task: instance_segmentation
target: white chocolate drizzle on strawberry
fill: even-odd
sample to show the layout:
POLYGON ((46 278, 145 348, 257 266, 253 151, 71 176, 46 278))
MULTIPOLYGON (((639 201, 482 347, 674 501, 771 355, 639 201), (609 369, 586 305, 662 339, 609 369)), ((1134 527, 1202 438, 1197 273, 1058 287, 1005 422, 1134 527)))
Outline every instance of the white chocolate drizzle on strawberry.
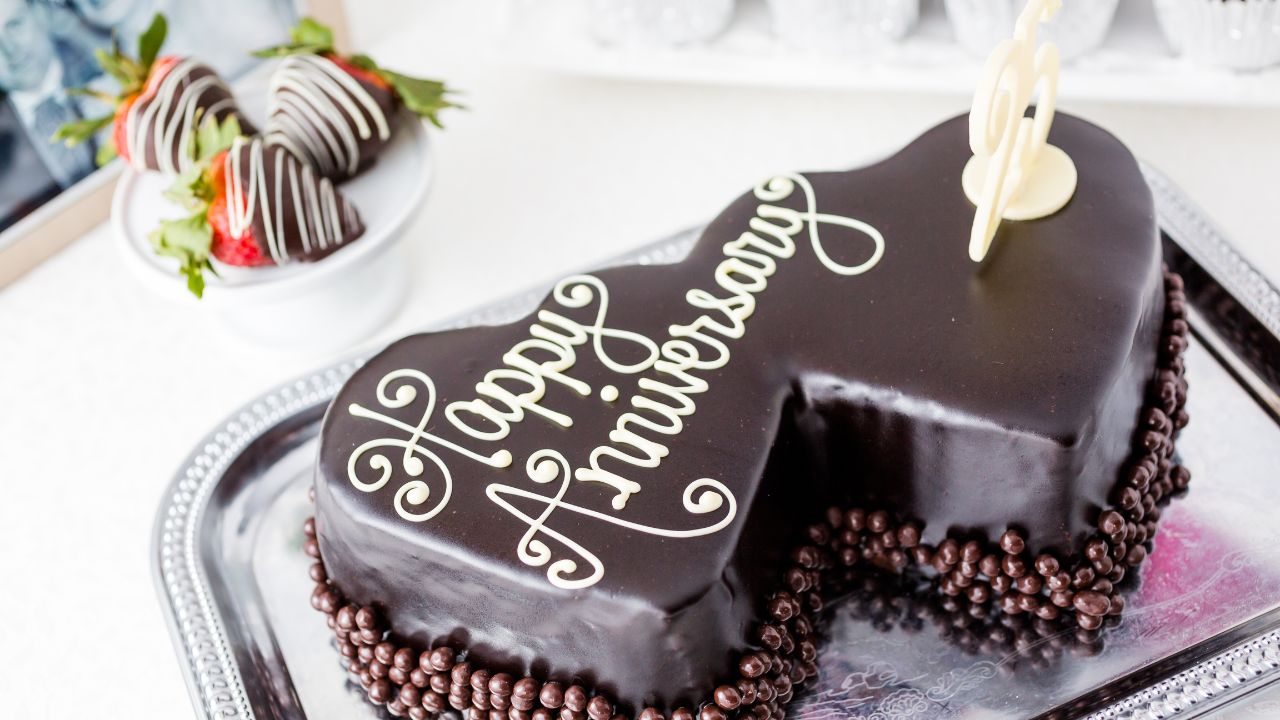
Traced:
POLYGON ((234 111, 235 104, 229 89, 212 69, 197 61, 187 58, 180 60, 166 72, 154 73, 126 115, 125 139, 128 145, 127 154, 130 164, 138 170, 156 169, 167 174, 177 174, 192 163, 191 143, 198 123, 205 117, 220 117, 225 113, 234 111), (153 147, 155 167, 148 166, 148 143, 153 147))
POLYGON ((325 255, 359 236, 363 230, 363 224, 353 205, 340 196, 329 179, 318 177, 314 170, 279 146, 268 147, 264 138, 236 138, 228 153, 224 173, 227 191, 229 229, 232 235, 239 236, 256 229, 263 233, 256 240, 278 266, 298 257, 304 259, 325 255), (255 229, 255 214, 260 218, 261 226, 255 229))
POLYGON ((271 76, 267 142, 281 146, 328 177, 354 176, 361 164, 360 141, 372 139, 374 132, 379 140, 384 142, 390 137, 390 125, 386 114, 377 101, 358 80, 328 58, 316 55, 296 55, 285 58, 271 76))

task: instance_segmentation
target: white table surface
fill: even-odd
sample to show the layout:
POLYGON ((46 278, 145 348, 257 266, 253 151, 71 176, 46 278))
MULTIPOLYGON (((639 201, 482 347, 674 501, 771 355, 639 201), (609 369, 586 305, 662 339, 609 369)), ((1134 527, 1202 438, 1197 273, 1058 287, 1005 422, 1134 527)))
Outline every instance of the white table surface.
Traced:
MULTIPOLYGON (((201 436, 225 415, 273 384, 330 361, 333 357, 277 357, 220 342, 200 311, 153 296, 127 272, 104 225, 0 293, 0 668, 0 717, 18 719, 108 717, 167 720, 189 716, 191 707, 152 587, 148 557, 153 514, 172 471, 201 436)), ((777 170, 838 168, 899 146, 933 124, 966 109, 962 98, 720 88, 575 79, 491 64, 473 29, 476 10, 399 0, 366 4, 351 24, 356 42, 390 67, 444 77, 464 90, 469 111, 446 114, 447 131, 437 135, 437 186, 411 234, 415 280, 407 306, 377 338, 383 342, 426 323, 706 219, 755 180, 777 170)), ((1280 277, 1280 111, 1112 105, 1075 105, 1064 109, 1104 124, 1189 191, 1272 280, 1280 277)))

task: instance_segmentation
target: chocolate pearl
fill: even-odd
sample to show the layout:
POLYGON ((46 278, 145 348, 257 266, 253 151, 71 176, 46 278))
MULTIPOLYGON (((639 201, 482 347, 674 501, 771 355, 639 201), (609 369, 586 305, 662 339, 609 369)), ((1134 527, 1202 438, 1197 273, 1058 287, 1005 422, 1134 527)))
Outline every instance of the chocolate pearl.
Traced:
POLYGON ((760 703, 768 703, 775 699, 776 695, 776 688, 769 682, 765 679, 759 679, 757 682, 757 701, 760 703))
POLYGON ((910 549, 910 554, 913 561, 919 565, 929 565, 933 560, 933 555, 932 548, 927 545, 916 545, 910 549))
POLYGON ((477 669, 472 672, 470 679, 470 685, 475 692, 487 693, 490 680, 491 680, 491 672, 486 669, 477 669))
POLYGON ((511 695, 515 698, 525 698, 532 699, 537 697, 540 691, 541 686, 537 681, 530 677, 524 677, 513 685, 511 695))
POLYGON ((1084 551, 1085 556, 1091 561, 1095 562, 1101 558, 1106 556, 1109 548, 1106 542, 1099 538, 1093 538, 1087 542, 1084 551))
POLYGON ((400 648, 395 651, 390 664, 406 672, 411 670, 416 666, 417 660, 413 651, 407 648, 400 648))
POLYGON ((664 716, 656 708, 650 707, 645 707, 640 713, 635 720, 665 720, 664 716))
POLYGON ((585 710, 588 702, 588 696, 584 689, 578 685, 571 685, 564 691, 564 706, 574 712, 581 712, 585 710))
POLYGON ((408 716, 413 720, 427 720, 430 715, 428 711, 420 705, 408 707, 408 716))
POLYGON ((1050 621, 1057 619, 1061 615, 1058 607, 1050 603, 1041 603, 1035 612, 1039 618, 1050 621))
POLYGON ((539 694, 539 700, 544 707, 551 709, 559 709, 564 703, 564 693, 563 688, 560 683, 552 681, 544 684, 539 694))
POLYGON ((1022 611, 1019 602, 1020 593, 1015 591, 1002 595, 999 599, 998 604, 1001 611, 1007 614, 1013 615, 1022 611))
POLYGON ((984 555, 979 562, 979 568, 981 572, 989 578, 995 577, 1001 570, 999 557, 993 553, 984 555))
POLYGON ((1089 587, 1095 578, 1095 573, 1092 568, 1085 566, 1081 566, 1074 571, 1072 578, 1072 587, 1079 589, 1089 587))
POLYGON ((407 713, 407 707, 397 699, 393 699, 386 707, 389 714, 395 717, 404 717, 407 713))
POLYGON ((469 689, 471 673, 471 663, 463 661, 457 664, 451 669, 451 679, 453 685, 469 689))
POLYGON ((409 681, 412 685, 421 689, 427 687, 429 680, 429 675, 419 667, 411 670, 408 675, 409 681))
POLYGON ((976 604, 982 604, 987 602, 991 596, 990 586, 984 583, 979 582, 974 584, 968 589, 966 594, 970 601, 976 604))
POLYGON ((433 691, 425 691, 422 696, 421 705, 428 711, 432 713, 439 713, 443 711, 446 705, 443 694, 433 691))
POLYGON ((357 648, 357 656, 360 661, 366 664, 373 662, 374 658, 372 646, 364 645, 357 648))
POLYGON ((432 650, 430 656, 430 665, 436 672, 445 672, 451 670, 456 660, 456 654, 453 649, 446 646, 441 646, 432 650))
POLYGON ((1104 556, 1094 563, 1094 567, 1099 575, 1105 575, 1113 570, 1114 562, 1109 556, 1104 556))
POLYGON ((327 583, 327 573, 322 563, 318 562, 311 564, 308 571, 309 577, 313 582, 320 583, 327 583))
POLYGON ((883 533, 889 527, 889 518, 888 513, 882 510, 879 510, 868 514, 866 525, 867 529, 874 533, 883 533))
POLYGON ((739 671, 744 677, 751 678, 759 678, 766 670, 765 662, 761 657, 753 653, 744 655, 739 663, 739 671))
POLYGON ((1060 569, 1059 561, 1053 556, 1046 553, 1042 553, 1035 558, 1034 565, 1037 573, 1045 578, 1049 578, 1057 574, 1060 569))
POLYGON ((778 596, 769 601, 768 610, 771 616, 781 622, 785 622, 793 617, 795 613, 794 609, 789 597, 784 597, 778 596))
POLYGON ((428 683, 432 691, 443 695, 449 693, 451 685, 449 676, 444 674, 431 675, 428 683))
POLYGON ((1017 555, 1009 554, 1011 555, 1005 555, 1001 562, 1002 569, 1004 573, 1012 578, 1017 578, 1023 576, 1026 572, 1026 563, 1017 555))
POLYGON ((600 695, 596 695, 589 700, 586 710, 587 716, 592 720, 610 720, 613 714, 613 705, 607 699, 600 695))
POLYGON ((731 711, 737 709, 742 701, 741 695, 735 687, 727 685, 721 685, 715 689, 713 695, 715 703, 722 709, 731 711))
POLYGON ((1103 594, 1110 595, 1113 591, 1113 585, 1107 578, 1098 578, 1092 585, 1090 589, 1103 594))
POLYGON ((377 613, 371 607, 362 607, 357 611, 355 619, 357 627, 361 629, 373 629, 377 627, 379 620, 377 613))
POLYGON ((758 631, 758 639, 763 646, 771 650, 776 650, 781 646, 782 640, 782 636, 777 627, 770 624, 763 624, 758 631))
POLYGON ((957 541, 951 538, 947 538, 939 545, 935 555, 938 560, 948 566, 953 566, 960 560, 960 549, 957 541))
POLYGON ((1017 596, 1019 609, 1025 612, 1034 613, 1039 607, 1041 603, 1036 596, 1021 593, 1017 596))
POLYGON ((1095 616, 1101 616, 1106 614, 1110 608, 1110 601, 1107 596, 1099 592, 1091 590, 1083 590, 1075 594, 1073 604, 1078 613, 1095 616))
POLYGON ((513 691, 513 679, 511 675, 506 673, 497 673, 492 676, 489 681, 488 688, 489 693, 495 696, 499 696, 506 697, 511 695, 513 691))
POLYGON ((939 583, 939 587, 942 592, 949 596, 957 596, 962 592, 962 588, 956 584, 953 578, 949 575, 939 583))
POLYGON ((376 629, 370 628, 367 628, 359 630, 358 636, 361 642, 370 647, 377 643, 382 637, 382 633, 376 629))
POLYGON ((1029 573, 1016 579, 1015 586, 1019 591, 1025 594, 1034 595, 1040 592, 1042 585, 1042 581, 1039 575, 1029 573))
POLYGON ((1120 563, 1116 563, 1111 572, 1106 577, 1114 584, 1121 582, 1127 573, 1125 564, 1120 563))
POLYGON ((757 691, 755 683, 748 679, 743 678, 736 681, 736 687, 744 705, 751 705, 755 703, 757 699, 757 691))
POLYGON ((867 517, 865 511, 859 508, 849 509, 845 514, 844 521, 845 527, 855 532, 861 532, 866 526, 867 517))
POLYGON ((897 540, 899 545, 904 548, 910 549, 915 547, 920 543, 921 533, 919 527, 913 523, 907 523, 898 528, 897 533, 897 540))
POLYGON ((1050 602, 1054 605, 1061 608, 1066 608, 1072 606, 1074 599, 1074 594, 1071 590, 1055 590, 1050 593, 1050 602))
POLYGON ((1182 490, 1187 488, 1191 479, 1191 472, 1184 466, 1179 465, 1173 467, 1170 472, 1170 478, 1175 489, 1182 490))
POLYGON ((1002 594, 1009 591, 1013 584, 1013 579, 1009 576, 1002 573, 991 578, 990 585, 995 593, 1002 594))
POLYGON ((350 630, 356 627, 356 609, 350 605, 346 605, 338 610, 336 616, 336 623, 338 627, 346 630, 350 630))
POLYGON ((1011 555, 1017 555, 1023 552, 1025 548, 1025 542, 1020 533, 1013 529, 1008 529, 999 537, 999 545, 1003 551, 1011 555))
POLYGON ((1110 601, 1111 605, 1108 611, 1108 615, 1114 616, 1118 616, 1123 613, 1125 606, 1125 600, 1123 595, 1117 593, 1110 596, 1110 601))
POLYGON ((808 536, 811 542, 817 545, 822 546, 826 545, 830 542, 831 536, 831 530, 825 525, 819 524, 815 524, 808 527, 808 536))
POLYGON ((391 665, 388 669, 387 674, 388 679, 395 685, 405 685, 409 683, 408 677, 408 673, 402 669, 391 665))
POLYGON ((448 696, 448 701, 451 707, 459 711, 464 710, 470 705, 470 693, 469 688, 459 688, 455 686, 450 692, 448 696))
POLYGON ((509 713, 512 718, 518 717, 521 712, 526 713, 532 709, 536 703, 535 698, 518 697, 513 695, 510 701, 511 705, 511 709, 509 713))
POLYGON ((698 716, 699 720, 726 720, 727 716, 723 710, 717 706, 712 704, 708 704, 701 709, 698 716))
POLYGON ((695 720, 695 717, 692 711, 684 707, 680 707, 673 711, 671 716, 671 720, 695 720))
POLYGON ((1145 546, 1140 544, 1136 544, 1130 548, 1126 556, 1125 561, 1129 566, 1139 566, 1146 558, 1147 554, 1147 550, 1145 546))
POLYGON ((375 703, 383 703, 389 701, 391 694, 391 685, 386 679, 378 679, 370 684, 367 691, 370 700, 375 703))
POLYGON ((408 707, 419 705, 422 698, 422 694, 420 689, 412 685, 405 685, 400 688, 397 697, 399 701, 408 707))
POLYGON ((385 642, 377 644, 374 648, 374 656, 377 661, 385 665, 392 664, 395 652, 395 648, 391 643, 385 642))
POLYGON ((982 549, 980 544, 975 540, 970 540, 963 545, 961 549, 961 560, 970 563, 977 563, 980 559, 982 555, 982 549))
POLYGON ((1079 627, 1085 630, 1095 630, 1102 625, 1102 617, 1093 615, 1077 613, 1076 620, 1079 627))

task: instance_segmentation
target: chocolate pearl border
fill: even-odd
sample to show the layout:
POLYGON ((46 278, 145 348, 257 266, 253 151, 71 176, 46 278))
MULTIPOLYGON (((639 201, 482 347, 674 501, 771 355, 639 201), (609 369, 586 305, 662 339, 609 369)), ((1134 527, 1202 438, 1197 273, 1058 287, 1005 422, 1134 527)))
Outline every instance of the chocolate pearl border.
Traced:
MULTIPOLYGON (((932 578, 946 608, 954 606, 976 616, 994 607, 1004 614, 1058 624, 1073 623, 1087 636, 1124 610, 1125 600, 1117 585, 1146 558, 1165 504, 1187 488, 1191 474, 1174 460, 1176 434, 1188 423, 1183 355, 1187 342, 1186 300, 1181 277, 1165 269, 1166 309, 1156 369, 1133 441, 1133 451, 1107 505, 1098 512, 1095 531, 1076 553, 1063 558, 1048 552, 1033 555, 1020 528, 1009 527, 999 538, 949 536, 935 546, 920 543, 923 525, 882 508, 829 508, 823 521, 806 527, 806 540, 792 552, 778 590, 764 599, 762 617, 739 661, 737 678, 719 686, 698 706, 671 709, 670 720, 780 720, 799 687, 817 674, 816 617, 822 612, 824 583, 829 585, 850 568, 868 566, 899 574, 913 568, 932 578)), ((443 645, 423 650, 396 644, 384 619, 375 607, 348 604, 325 572, 313 518, 304 523, 304 551, 316 560, 309 573, 316 586, 311 598, 313 607, 325 614, 348 672, 365 689, 369 700, 395 716, 422 720, 452 709, 468 720, 628 720, 609 699, 584 687, 495 672, 468 661, 466 651, 443 645)), ((636 720, 667 720, 661 709, 648 707, 636 714, 636 720)))

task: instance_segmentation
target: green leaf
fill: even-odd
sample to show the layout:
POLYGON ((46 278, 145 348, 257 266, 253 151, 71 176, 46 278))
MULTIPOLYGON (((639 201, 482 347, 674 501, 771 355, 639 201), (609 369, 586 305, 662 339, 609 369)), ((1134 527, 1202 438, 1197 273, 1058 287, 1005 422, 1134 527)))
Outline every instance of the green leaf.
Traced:
POLYGON ((188 210, 197 211, 207 207, 208 203, 212 201, 213 190, 206 177, 207 164, 202 163, 190 165, 176 176, 173 182, 164 192, 164 197, 174 203, 188 210))
POLYGON ((310 17, 304 16, 290 32, 291 39, 295 44, 304 45, 317 45, 332 48, 334 43, 333 33, 330 28, 310 17))
POLYGON ((118 153, 114 141, 110 138, 106 138, 98 147, 95 158, 96 166, 101 167, 107 164, 116 158, 118 153))
POLYGON ((377 70, 378 74, 390 84, 408 109, 439 127, 443 127, 438 118, 438 112, 447 108, 464 108, 446 98, 446 94, 453 92, 441 81, 411 77, 387 70, 377 70))
POLYGON ((291 55, 308 54, 321 54, 333 52, 334 41, 332 31, 326 26, 308 17, 303 17, 295 27, 291 29, 290 34, 291 42, 254 51, 253 56, 263 58, 282 57, 291 55))
POLYGON ((150 234, 149 238, 157 254, 178 259, 180 263, 179 271, 187 280, 188 289, 198 297, 202 297, 205 284, 203 274, 206 270, 216 274, 209 258, 209 254, 212 241, 212 231, 209 226, 204 212, 198 212, 187 218, 162 221, 161 226, 150 234))
POLYGON ((289 43, 253 51, 251 56, 263 58, 283 57, 293 55, 316 55, 330 52, 331 48, 326 46, 307 44, 289 43))
POLYGON ((198 162, 204 162, 221 152, 230 148, 236 139, 243 134, 237 118, 234 114, 228 114, 220 124, 213 115, 203 118, 196 131, 194 146, 194 159, 198 162))
POLYGON ((91 138, 105 127, 111 124, 114 116, 108 115, 103 117, 83 119, 71 122, 59 127, 50 139, 50 142, 62 142, 69 147, 73 147, 91 138))
POLYGON ((123 86, 131 84, 135 81, 123 63, 123 58, 117 53, 110 53, 102 49, 95 50, 95 57, 103 71, 110 75, 114 78, 123 86))
POLYGON ((138 38, 138 61, 144 71, 148 71, 158 55, 167 35, 167 22, 165 16, 157 12, 149 26, 138 38))

